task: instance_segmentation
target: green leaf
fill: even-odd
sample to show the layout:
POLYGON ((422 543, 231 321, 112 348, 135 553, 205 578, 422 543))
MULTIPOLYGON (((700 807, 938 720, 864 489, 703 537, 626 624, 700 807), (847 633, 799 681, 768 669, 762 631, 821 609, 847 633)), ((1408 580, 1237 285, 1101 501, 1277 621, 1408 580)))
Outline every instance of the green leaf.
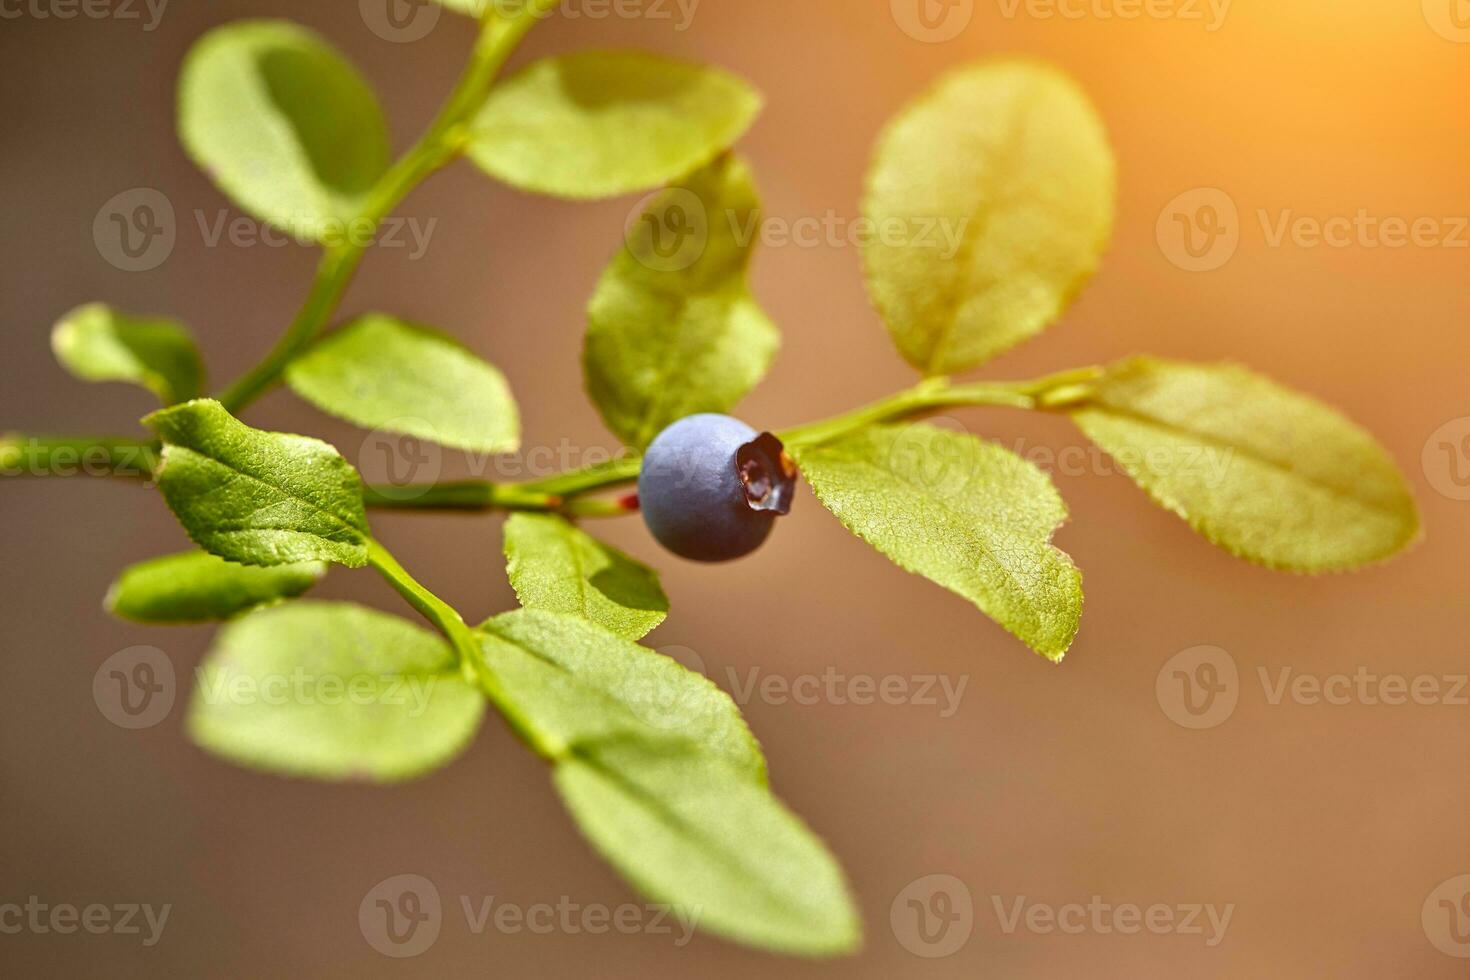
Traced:
POLYGON ((1059 662, 1078 632, 1082 603, 1081 576, 1069 557, 1049 543, 1066 516, 1066 508, 1049 477, 1040 469, 999 445, 925 425, 877 427, 826 445, 794 449, 798 464, 819 499, 847 528, 899 565, 964 597, 1037 652, 1059 662))
POLYGON ((109 611, 121 618, 143 623, 194 623, 228 619, 258 606, 299 596, 313 586, 326 572, 326 565, 314 561, 263 568, 232 563, 202 551, 191 551, 147 560, 125 569, 109 591, 105 603, 109 611))
POLYGON ((1103 124, 1079 87, 1064 73, 1039 62, 1005 59, 984 61, 956 71, 898 115, 879 138, 869 176, 863 209, 876 231, 863 253, 870 292, 904 358, 933 376, 969 369, 1036 334, 1055 321, 1094 270, 1111 232, 1115 199, 1115 166, 1103 124))
POLYGON ((279 773, 331 780, 395 781, 418 776, 445 764, 466 746, 478 728, 486 706, 483 695, 462 677, 450 646, 437 637, 402 619, 350 604, 302 601, 257 612, 225 626, 201 668, 187 723, 191 738, 201 747, 240 764, 279 773))
POLYGON ((745 278, 760 219, 758 198, 747 167, 737 158, 728 155, 653 201, 600 281, 591 300, 583 366, 588 390, 610 429, 631 446, 642 449, 667 425, 693 413, 729 411, 764 375, 780 343, 779 331, 753 300, 745 278))
POLYGON ((759 95, 744 81, 721 70, 637 52, 584 52, 539 61, 495 88, 474 123, 469 155, 488 174, 523 190, 577 199, 609 197, 657 187, 707 164, 736 141, 752 123, 762 104, 759 95))
POLYGON ((207 33, 187 55, 179 82, 179 131, 186 150, 227 196, 248 212, 302 238, 328 245, 343 244, 368 198, 370 190, 387 169, 389 145, 386 125, 373 93, 348 62, 314 33, 284 20, 254 20, 231 23, 207 33))
POLYGON ((1328 406, 1235 365, 1197 365, 1140 357, 1112 366, 1089 400, 1071 414, 1084 433, 1118 460, 1123 469, 1159 504, 1182 517, 1206 538, 1236 555, 1272 568, 1312 573, 1351 569, 1391 557, 1419 537, 1419 517, 1412 493, 1390 455, 1368 434, 1328 406))
POLYGON ((509 579, 522 606, 582 616, 629 640, 639 640, 665 620, 670 606, 654 571, 608 545, 603 544, 557 515, 517 513, 510 515, 503 532, 509 579))
POLYGON ((742 942, 785 953, 820 956, 853 952, 861 943, 860 921, 838 864, 818 838, 771 794, 722 762, 676 746, 629 741, 590 746, 556 765, 554 776, 558 790, 589 841, 642 892, 707 930, 742 942))
POLYGON ((479 628, 485 660, 508 696, 537 732, 544 750, 556 758, 580 745, 616 737, 634 737, 649 741, 683 740, 699 745, 702 750, 725 760, 759 783, 765 780, 765 763, 758 744, 730 697, 702 675, 689 671, 677 662, 624 639, 580 617, 559 613, 525 609, 494 617, 479 628))
POLYGON ((329 335, 289 366, 285 376, 292 390, 321 410, 367 428, 412 435, 451 447, 487 454, 514 451, 519 445, 520 426, 518 409, 502 373, 440 332, 381 314, 369 314, 329 335))
POLYGON ((274 565, 322 559, 358 568, 366 564, 369 534, 358 473, 329 445, 314 439, 253 429, 233 418, 217 401, 197 400, 149 415, 143 421, 157 432, 165 444, 155 479, 168 503, 192 539, 204 549, 223 558, 248 565, 274 565))
POLYGON ((52 333, 52 348, 58 360, 71 374, 86 381, 118 381, 138 384, 151 391, 166 405, 196 397, 202 385, 203 365, 192 337, 187 328, 174 321, 155 317, 135 317, 120 313, 103 304, 95 303, 76 308, 56 323, 52 333))

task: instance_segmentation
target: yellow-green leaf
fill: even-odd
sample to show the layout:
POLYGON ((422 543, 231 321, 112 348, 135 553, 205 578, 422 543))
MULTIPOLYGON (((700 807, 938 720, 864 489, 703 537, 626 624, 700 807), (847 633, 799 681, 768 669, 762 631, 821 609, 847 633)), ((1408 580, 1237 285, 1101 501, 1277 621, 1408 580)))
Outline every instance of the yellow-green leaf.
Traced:
POLYGON ((488 454, 513 451, 519 446, 520 423, 517 405, 501 372, 450 338, 430 328, 379 314, 368 314, 327 336, 289 366, 285 376, 293 391, 323 411, 367 428, 416 436, 450 447, 488 454))
POLYGON ((864 253, 870 294, 904 357, 927 374, 946 374, 971 368, 1043 330, 1058 317, 1095 268, 1111 231, 1115 196, 1115 166, 1103 124, 1080 88, 1064 73, 1040 62, 997 58, 954 71, 896 117, 880 137, 868 178, 863 213, 874 222, 874 234, 864 253))
POLYGON ((1066 507, 1045 472, 1006 449, 974 437, 918 424, 872 428, 832 443, 793 448, 799 465, 818 498, 847 528, 902 567, 963 596, 1037 652, 1059 662, 1078 632, 1082 603, 1081 575, 1069 557, 1051 545, 1051 537, 1066 517, 1066 507))
POLYGON ((589 304, 584 369, 588 391, 610 429, 631 446, 642 449, 666 426, 690 414, 728 411, 763 377, 780 344, 779 332, 752 297, 745 276, 760 223, 759 200, 747 166, 729 154, 660 195, 649 206, 602 277, 589 304))
POLYGON ((205 550, 225 559, 249 565, 277 565, 307 561, 335 561, 354 568, 367 564, 369 535, 360 476, 332 446, 312 438, 253 429, 233 417, 217 401, 201 399, 156 412, 144 419, 165 443, 154 480, 190 537, 205 550))
POLYGON ((703 166, 733 144, 750 125, 761 107, 760 96, 744 81, 719 69, 637 52, 585 52, 539 61, 496 88, 476 119, 468 154, 488 174, 524 190, 577 199, 601 198, 655 188, 703 166))
POLYGON ((52 332, 52 348, 59 362, 73 375, 87 381, 122 381, 147 387, 166 405, 196 397, 202 384, 203 366, 189 329, 174 321, 156 317, 134 317, 96 302, 75 309, 58 321, 52 332))
POLYGON ((1235 365, 1198 365, 1139 357, 1112 366, 1089 400, 1070 413, 1086 435, 1116 458, 1124 470, 1159 504, 1182 517, 1210 541, 1239 556, 1268 567, 1299 572, 1324 572, 1351 569, 1390 557, 1412 543, 1419 534, 1418 510, 1407 484, 1390 455, 1367 433, 1330 407, 1235 365))
POLYGON ((265 567, 236 564, 200 550, 158 557, 125 568, 108 593, 105 604, 109 611, 121 618, 144 623, 193 623, 227 619, 262 605, 300 596, 325 574, 328 566, 318 561, 265 567))
POLYGON ((632 740, 592 745, 555 765, 555 785, 589 841, 643 893, 693 920, 701 929, 773 951, 810 956, 829 956, 852 952, 861 942, 861 924, 842 871, 821 840, 762 785, 752 782, 728 763, 690 747, 632 740))
POLYGON ((468 744, 480 725, 485 709, 484 695, 465 679, 447 642, 404 619, 350 604, 303 601, 250 614, 223 628, 200 669, 187 723, 191 738, 201 747, 236 763, 276 773, 321 779, 390 782, 416 777, 446 764, 468 744))
POLYGON ((305 239, 330 245, 345 241, 371 189, 388 165, 388 131, 373 93, 351 65, 315 33, 285 20, 248 20, 228 24, 206 34, 187 55, 179 83, 179 131, 186 150, 228 197, 248 212, 305 239))
POLYGON ((516 711, 536 729, 538 739, 558 758, 592 743, 633 739, 650 743, 687 742, 730 764, 751 782, 765 783, 765 762, 758 744, 729 695, 703 676, 658 653, 624 639, 580 617, 542 610, 524 609, 494 617, 478 628, 485 661, 506 697, 516 705, 516 711))
POLYGON ((639 640, 666 619, 669 606, 655 572, 616 549, 602 543, 558 515, 514 513, 504 525, 504 547, 510 581, 522 606, 581 616, 629 640, 639 640))

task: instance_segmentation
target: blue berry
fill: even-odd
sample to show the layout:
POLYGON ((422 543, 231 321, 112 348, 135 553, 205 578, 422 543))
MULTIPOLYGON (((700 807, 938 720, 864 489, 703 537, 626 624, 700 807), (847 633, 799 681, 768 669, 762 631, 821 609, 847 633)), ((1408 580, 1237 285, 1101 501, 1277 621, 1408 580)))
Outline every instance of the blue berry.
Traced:
POLYGON ((681 557, 704 562, 726 561, 748 555, 765 541, 777 517, 789 512, 795 487, 795 470, 780 441, 769 433, 760 433, 736 419, 725 415, 701 414, 684 418, 662 431, 647 448, 638 483, 639 501, 646 524, 660 544, 681 557))

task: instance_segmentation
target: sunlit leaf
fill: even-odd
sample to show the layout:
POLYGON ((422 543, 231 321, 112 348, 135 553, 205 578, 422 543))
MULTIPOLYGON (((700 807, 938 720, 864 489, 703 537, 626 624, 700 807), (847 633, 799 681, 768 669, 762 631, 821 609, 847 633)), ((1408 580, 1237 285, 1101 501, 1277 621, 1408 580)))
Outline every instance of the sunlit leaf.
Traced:
POLYGON ((174 321, 156 317, 137 317, 120 313, 99 302, 72 310, 53 327, 52 348, 59 362, 72 374, 87 381, 116 381, 133 383, 148 388, 166 405, 196 397, 202 384, 203 366, 189 329, 174 321))
POLYGON ((753 121, 761 106, 760 97, 742 80, 722 70, 638 52, 584 52, 540 61, 495 88, 475 122, 468 155, 488 174, 524 190, 572 198, 600 198, 655 188, 703 166, 734 143, 753 121))
POLYGON ((1333 409, 1238 366, 1189 364, 1139 357, 1116 364, 1096 387, 1094 396, 1071 413, 1077 424, 1160 504, 1184 518, 1205 537, 1234 554, 1269 567, 1300 572, 1321 572, 1351 569, 1390 557, 1412 543, 1420 533, 1417 507, 1402 474, 1388 453, 1368 434, 1333 409))
POLYGON ((1000 445, 926 425, 874 427, 839 441, 795 450, 800 468, 820 501, 849 529, 899 565, 966 598, 1032 648, 1052 660, 1061 660, 1078 631, 1083 598, 1080 573, 1067 555, 1051 545, 1052 535, 1066 517, 1066 508, 1046 473, 1000 445))
POLYGON ((927 374, 946 374, 971 368, 1041 331, 1058 317, 1096 266, 1110 234, 1114 209, 1114 162, 1102 122, 1080 88, 1062 72, 1039 62, 1006 59, 983 61, 956 71, 900 113, 878 140, 862 210, 875 226, 864 254, 870 292, 904 358, 927 374))
POLYGON ((464 748, 479 727, 485 706, 484 696, 464 679, 447 642, 403 619, 349 604, 302 601, 254 613, 223 628, 201 668, 188 719, 189 734, 202 748, 241 764, 277 773, 331 780, 395 781, 415 777, 444 765, 464 748))

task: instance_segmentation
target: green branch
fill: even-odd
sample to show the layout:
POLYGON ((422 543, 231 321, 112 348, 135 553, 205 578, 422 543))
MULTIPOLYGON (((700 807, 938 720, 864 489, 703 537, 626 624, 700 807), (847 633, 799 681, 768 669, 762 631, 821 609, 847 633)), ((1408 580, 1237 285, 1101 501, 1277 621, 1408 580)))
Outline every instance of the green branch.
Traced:
MULTIPOLYGON (((515 14, 501 17, 493 4, 486 15, 471 60, 444 105, 424 135, 381 177, 369 194, 360 219, 374 230, 420 182, 461 155, 466 142, 468 124, 485 100, 502 66, 549 5, 548 0, 535 0, 515 14)), ((318 336, 336 310, 361 261, 371 235, 363 235, 324 251, 310 293, 292 323, 265 359, 225 389, 217 398, 233 415, 270 389, 293 359, 318 336)))
POLYGON ((377 539, 368 539, 368 562, 401 596, 449 641, 455 652, 461 670, 467 681, 478 686, 501 713, 514 731, 529 745, 544 756, 553 755, 548 742, 512 700, 486 662, 478 639, 456 610, 415 579, 377 539))
POLYGON ((0 435, 0 477, 85 476, 151 478, 157 459, 157 450, 149 443, 122 437, 51 437, 14 433, 0 435))
MULTIPOLYGON (((946 379, 932 379, 840 416, 781 431, 777 434, 787 446, 806 447, 833 441, 869 427, 923 417, 949 408, 986 406, 1039 410, 1055 409, 1085 399, 1102 369, 1088 366, 1031 381, 952 384, 946 379)), ((578 500, 588 495, 623 487, 637 480, 642 458, 634 455, 531 483, 507 484, 473 481, 452 484, 368 488, 368 506, 402 509, 447 509, 469 511, 519 510, 559 511, 577 517, 612 517, 632 513, 636 509, 621 501, 578 500)))
MULTIPOLYGON (((520 484, 470 480, 438 484, 370 485, 363 490, 366 505, 376 509, 473 512, 522 511, 559 513, 572 518, 612 518, 637 512, 635 498, 602 499, 591 495, 623 488, 637 481, 642 456, 632 453, 603 463, 520 484)), ((858 409, 831 418, 781 431, 778 435, 788 446, 801 447, 831 442, 869 427, 923 417, 949 408, 987 406, 1051 411, 1085 400, 1102 369, 1088 366, 1031 381, 952 384, 946 379, 931 379, 858 409)), ((10 435, 0 438, 0 475, 88 475, 149 477, 155 461, 155 449, 143 442, 119 438, 41 438, 10 435), (92 460, 90 466, 78 465, 83 460, 92 460)))

